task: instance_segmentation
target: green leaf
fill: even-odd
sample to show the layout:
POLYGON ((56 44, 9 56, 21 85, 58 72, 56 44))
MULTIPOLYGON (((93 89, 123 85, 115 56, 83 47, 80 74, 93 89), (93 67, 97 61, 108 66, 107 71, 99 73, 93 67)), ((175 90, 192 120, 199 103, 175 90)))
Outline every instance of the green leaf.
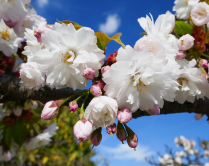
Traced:
POLYGON ((6 126, 5 127, 3 133, 3 141, 8 148, 10 148, 12 143, 12 127, 6 126))
POLYGON ((122 34, 123 33, 118 33, 114 35, 111 37, 110 37, 106 34, 101 32, 97 32, 96 31, 95 36, 97 36, 97 45, 100 49, 105 50, 106 47, 108 43, 112 40, 113 40, 124 47, 125 47, 125 46, 120 39, 120 37, 122 34))
POLYGON ((67 25, 71 23, 73 24, 76 30, 80 29, 82 26, 77 23, 76 23, 72 21, 66 20, 62 21, 56 20, 60 23, 65 23, 67 25))
POLYGON ((192 34, 193 30, 193 26, 183 21, 175 21, 175 26, 174 30, 177 34, 181 35, 188 34, 192 34))
POLYGON ((24 143, 29 131, 27 130, 26 125, 24 125, 22 121, 15 121, 15 122, 12 127, 12 137, 14 141, 15 142, 20 146, 22 146, 23 142, 24 143))

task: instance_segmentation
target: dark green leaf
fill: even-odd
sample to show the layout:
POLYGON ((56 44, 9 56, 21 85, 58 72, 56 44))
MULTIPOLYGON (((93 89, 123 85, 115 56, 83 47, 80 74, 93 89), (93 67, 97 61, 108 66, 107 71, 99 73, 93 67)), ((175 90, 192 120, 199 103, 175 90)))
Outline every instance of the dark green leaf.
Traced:
POLYGON ((12 143, 12 127, 6 126, 5 127, 3 133, 3 141, 8 148, 10 148, 12 143))

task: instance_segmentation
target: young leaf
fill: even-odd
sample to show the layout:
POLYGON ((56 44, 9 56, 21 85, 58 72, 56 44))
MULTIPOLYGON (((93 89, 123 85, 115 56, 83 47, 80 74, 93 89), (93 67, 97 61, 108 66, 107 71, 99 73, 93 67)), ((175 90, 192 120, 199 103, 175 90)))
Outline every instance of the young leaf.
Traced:
POLYGON ((125 46, 120 39, 120 37, 122 34, 123 33, 118 33, 114 35, 111 37, 110 38, 107 34, 100 32, 95 32, 95 36, 97 36, 97 45, 100 49, 105 50, 106 47, 108 43, 112 40, 113 40, 119 44, 123 46, 125 46))
POLYGON ((177 34, 181 35, 188 34, 192 34, 193 30, 193 26, 183 21, 175 21, 175 26, 174 30, 177 34))
POLYGON ((56 20, 60 23, 65 23, 67 25, 71 23, 73 24, 76 30, 80 29, 82 26, 72 21, 66 20, 62 21, 56 20))
POLYGON ((4 130, 3 131, 3 141, 8 148, 10 148, 12 143, 12 128, 8 126, 5 126, 4 130))

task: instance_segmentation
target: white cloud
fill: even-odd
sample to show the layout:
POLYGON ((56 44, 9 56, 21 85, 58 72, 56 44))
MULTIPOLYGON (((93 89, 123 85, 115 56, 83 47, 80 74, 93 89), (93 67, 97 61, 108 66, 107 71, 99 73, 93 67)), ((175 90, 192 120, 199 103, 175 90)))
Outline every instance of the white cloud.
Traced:
POLYGON ((113 155, 113 158, 121 160, 135 159, 137 161, 144 161, 145 157, 149 157, 150 155, 154 154, 151 150, 150 152, 148 147, 141 146, 143 145, 138 145, 136 149, 136 151, 134 151, 134 149, 129 147, 127 144, 121 144, 119 145, 117 146, 119 147, 112 148, 106 147, 102 147, 102 149, 109 153, 113 155))
POLYGON ((39 0, 37 1, 40 8, 41 7, 42 7, 48 4, 48 0, 39 0))
POLYGON ((99 25, 99 27, 100 31, 105 33, 108 34, 112 34, 116 32, 120 25, 120 19, 117 14, 112 14, 114 15, 109 15, 106 20, 106 23, 103 23, 99 25))

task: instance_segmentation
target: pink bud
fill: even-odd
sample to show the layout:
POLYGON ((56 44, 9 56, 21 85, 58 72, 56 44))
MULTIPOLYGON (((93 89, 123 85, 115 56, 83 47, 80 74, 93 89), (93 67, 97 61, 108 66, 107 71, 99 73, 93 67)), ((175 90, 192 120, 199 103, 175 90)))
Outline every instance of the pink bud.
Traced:
POLYGON ((127 137, 127 142, 129 146, 129 147, 134 148, 136 148, 138 144, 138 138, 136 134, 134 133, 133 133, 127 137))
POLYGON ((91 135, 91 141, 94 146, 98 146, 101 142, 102 140, 102 136, 101 132, 102 128, 97 128, 99 129, 94 130, 92 134, 91 135))
POLYGON ((74 113, 78 108, 77 102, 75 101, 71 101, 69 104, 69 111, 72 113, 74 113))
POLYGON ((13 112, 15 115, 16 116, 20 116, 22 113, 22 107, 18 107, 14 109, 13 112))
POLYGON ((46 103, 42 111, 41 118, 45 120, 52 120, 58 113, 59 108, 56 103, 55 101, 50 101, 46 103))
POLYGON ((100 87, 101 86, 94 84, 96 85, 92 85, 90 89, 91 94, 96 97, 101 96, 102 95, 102 91, 100 87))
POLYGON ((186 56, 183 51, 178 51, 176 54, 176 58, 179 59, 181 59, 185 57, 186 56))
POLYGON ((123 108, 125 109, 121 109, 117 114, 117 117, 120 122, 124 124, 128 123, 132 118, 132 114, 130 109, 126 108, 123 108))
POLYGON ((97 85, 101 88, 99 89, 103 89, 105 85, 105 83, 101 80, 99 80, 95 82, 94 81, 93 85, 97 85))
POLYGON ((117 130, 116 124, 114 122, 114 124, 107 127, 106 130, 108 134, 113 135, 117 130))
POLYGON ((191 48, 191 46, 192 48, 194 44, 194 40, 195 40, 191 35, 187 34, 183 36, 179 39, 177 44, 180 50, 187 50, 191 48))
POLYGON ((194 116, 195 120, 199 120, 203 118, 204 114, 195 114, 195 118, 194 116))
POLYGON ((156 104, 154 104, 154 108, 152 109, 150 109, 147 111, 146 112, 152 115, 155 115, 160 114, 160 109, 158 105, 156 104))
POLYGON ((47 31, 51 29, 48 27, 41 27, 37 29, 33 32, 35 32, 34 35, 37 39, 39 43, 42 43, 42 37, 41 39, 42 32, 43 34, 46 30, 47 31))
POLYGON ((109 66, 106 66, 102 67, 101 71, 102 75, 112 67, 109 66))
POLYGON ((208 68, 208 61, 205 59, 201 59, 200 62, 201 67, 206 68, 208 68))
POLYGON ((105 63, 105 65, 109 65, 110 67, 114 62, 115 64, 117 60, 116 59, 118 52, 119 51, 115 51, 114 53, 109 55, 105 63))
POLYGON ((74 134, 78 141, 83 142, 87 141, 91 135, 93 128, 93 127, 92 123, 87 120, 83 119, 78 121, 77 122, 74 126, 73 129, 74 134))
POLYGON ((95 77, 95 70, 92 68, 85 68, 83 72, 83 77, 84 77, 89 80, 93 80, 95 77))
POLYGON ((9 151, 6 152, 6 150, 3 154, 3 158, 5 162, 6 160, 6 162, 10 160, 11 160, 11 152, 9 151))

